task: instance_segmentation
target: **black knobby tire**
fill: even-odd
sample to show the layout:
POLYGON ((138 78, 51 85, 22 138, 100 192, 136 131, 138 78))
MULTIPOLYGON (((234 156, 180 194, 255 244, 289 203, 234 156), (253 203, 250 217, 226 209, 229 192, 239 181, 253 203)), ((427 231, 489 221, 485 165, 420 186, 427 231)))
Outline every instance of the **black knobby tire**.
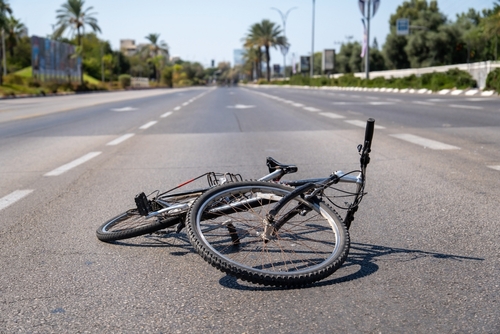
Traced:
POLYGON ((126 239, 152 233, 176 224, 181 222, 185 219, 185 215, 176 216, 165 218, 153 217, 148 219, 144 216, 139 215, 137 209, 131 209, 109 220, 99 227, 96 232, 97 238, 102 241, 107 242, 126 239))
MULTIPOLYGON (((138 214, 138 210, 134 208, 123 213, 107 221, 96 230, 96 235, 99 240, 107 242, 126 239, 152 233, 180 223, 185 223, 187 209, 179 209, 153 217, 147 218, 138 214)), ((165 206, 171 207, 177 204, 192 204, 201 194, 201 192, 188 192, 186 193, 180 193, 167 196, 162 196, 160 199, 163 204, 158 203, 161 201, 154 201, 155 210, 159 210, 165 206)))
POLYGON ((320 280, 330 275, 340 267, 347 257, 350 244, 348 231, 337 213, 319 199, 311 203, 298 196, 288 203, 277 213, 275 221, 279 229, 267 234, 263 233, 267 214, 283 196, 291 192, 293 188, 273 183, 254 181, 246 181, 223 185, 209 190, 194 203, 188 215, 187 232, 193 246, 204 259, 219 270, 236 277, 253 283, 276 286, 303 286, 320 280), (280 220, 283 216, 288 218, 280 220))

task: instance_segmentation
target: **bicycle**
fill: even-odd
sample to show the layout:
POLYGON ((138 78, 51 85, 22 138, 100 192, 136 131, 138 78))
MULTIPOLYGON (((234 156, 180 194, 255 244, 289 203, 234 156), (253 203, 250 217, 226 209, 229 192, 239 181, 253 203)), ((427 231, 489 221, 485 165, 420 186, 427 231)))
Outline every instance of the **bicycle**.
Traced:
POLYGON ((225 273, 246 281, 264 285, 294 287, 307 285, 325 278, 337 270, 347 258, 350 245, 349 229, 363 197, 366 180, 366 168, 369 163, 375 120, 370 118, 367 122, 364 143, 357 147, 360 158, 360 169, 349 172, 336 171, 327 177, 292 181, 281 181, 281 176, 298 171, 296 166, 280 164, 270 157, 267 162, 271 173, 256 181, 243 181, 238 174, 231 174, 231 182, 216 182, 201 191, 183 193, 190 200, 180 203, 167 201, 168 191, 148 201, 144 193, 136 198, 136 215, 150 218, 162 215, 163 224, 178 225, 177 231, 185 227, 191 243, 200 256, 211 265, 225 273), (354 191, 337 188, 340 183, 355 185, 354 191), (331 206, 347 211, 343 219, 331 206), (335 203, 337 199, 349 200, 343 204, 335 203), (340 194, 331 196, 330 190, 340 194), (153 207, 158 204, 162 207, 153 207))

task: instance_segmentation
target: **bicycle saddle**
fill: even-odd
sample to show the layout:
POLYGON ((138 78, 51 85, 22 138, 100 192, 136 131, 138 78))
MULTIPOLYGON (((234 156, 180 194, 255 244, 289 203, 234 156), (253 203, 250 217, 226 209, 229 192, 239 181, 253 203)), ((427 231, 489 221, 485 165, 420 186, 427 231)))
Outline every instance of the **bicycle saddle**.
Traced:
POLYGON ((278 161, 271 157, 267 157, 266 162, 267 165, 270 173, 274 172, 275 170, 279 169, 283 170, 285 174, 292 173, 294 173, 298 171, 298 167, 296 165, 284 164, 278 162, 278 161))

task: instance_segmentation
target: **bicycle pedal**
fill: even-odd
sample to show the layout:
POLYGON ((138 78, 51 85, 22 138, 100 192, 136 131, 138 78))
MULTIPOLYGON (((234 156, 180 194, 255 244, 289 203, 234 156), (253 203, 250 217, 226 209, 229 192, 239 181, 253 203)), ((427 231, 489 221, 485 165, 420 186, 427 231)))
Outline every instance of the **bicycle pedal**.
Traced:
POLYGON ((140 215, 145 216, 147 216, 150 211, 151 213, 152 209, 152 208, 150 203, 147 198, 147 197, 144 192, 141 193, 135 196, 135 201, 137 209, 140 215))

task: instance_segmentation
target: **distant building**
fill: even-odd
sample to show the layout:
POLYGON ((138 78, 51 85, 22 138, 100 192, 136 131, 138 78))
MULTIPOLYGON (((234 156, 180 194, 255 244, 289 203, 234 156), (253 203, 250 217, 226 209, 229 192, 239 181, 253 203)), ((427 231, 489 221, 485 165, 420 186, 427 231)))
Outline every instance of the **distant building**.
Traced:
POLYGON ((135 40, 131 39, 122 39, 124 40, 120 40, 120 51, 124 53, 126 56, 130 56, 134 55, 137 51, 137 47, 135 44, 135 40))
POLYGON ((240 66, 244 65, 244 54, 245 50, 241 49, 236 49, 233 51, 234 61, 234 66, 240 66))

